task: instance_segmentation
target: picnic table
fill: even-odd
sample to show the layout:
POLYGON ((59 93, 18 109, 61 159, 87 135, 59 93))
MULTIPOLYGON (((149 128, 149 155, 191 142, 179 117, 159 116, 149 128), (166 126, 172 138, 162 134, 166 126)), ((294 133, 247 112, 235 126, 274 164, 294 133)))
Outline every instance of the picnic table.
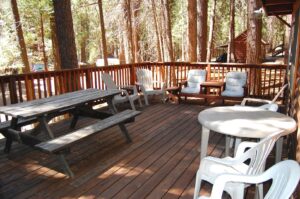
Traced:
POLYGON ((140 113, 139 111, 127 110, 119 113, 113 108, 112 101, 113 97, 121 93, 121 90, 110 90, 86 89, 55 96, 6 106, 0 107, 0 112, 13 118, 9 121, 1 125, 0 126, 0 132, 6 137, 5 152, 9 153, 13 140, 32 147, 41 151, 58 155, 59 160, 62 164, 63 168, 68 175, 72 177, 74 176, 65 158, 64 154, 69 151, 70 146, 82 140, 113 126, 118 125, 125 136, 128 142, 132 141, 124 124, 124 123, 135 118, 134 117, 140 113), (49 121, 55 117, 67 113, 73 115, 70 128, 75 128, 79 116, 90 117, 100 119, 97 123, 77 130, 56 138, 55 137, 49 125, 49 121), (97 111, 93 109, 93 102, 98 100, 105 100, 108 104, 110 113, 97 111), (35 123, 38 122, 38 125, 32 130, 24 132, 20 132, 20 127, 29 124, 35 123), (49 139, 43 140, 39 139, 36 135, 44 132, 49 139))

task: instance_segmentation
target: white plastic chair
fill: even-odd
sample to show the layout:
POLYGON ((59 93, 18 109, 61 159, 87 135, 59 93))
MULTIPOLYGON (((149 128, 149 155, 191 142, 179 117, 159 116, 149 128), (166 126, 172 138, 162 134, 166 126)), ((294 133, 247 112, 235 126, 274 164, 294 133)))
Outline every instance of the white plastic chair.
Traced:
POLYGON ((206 70, 196 69, 192 69, 188 71, 188 74, 186 82, 186 87, 185 85, 182 89, 181 87, 181 94, 199 94, 200 92, 201 87, 201 83, 202 83, 206 81, 206 70))
POLYGON ((221 94, 221 96, 234 97, 242 97, 246 94, 245 92, 245 88, 247 81, 247 74, 246 72, 242 72, 232 71, 234 72, 229 72, 226 74, 225 83, 225 89, 221 94))
MULTIPOLYGON (((284 91, 288 84, 283 85, 281 88, 274 98, 271 100, 262 99, 252 98, 244 98, 241 103, 241 106, 245 106, 247 102, 251 101, 254 102, 264 103, 266 104, 256 107, 257 108, 263 109, 267 110, 277 112, 278 108, 278 104, 276 102, 278 98, 284 91)), ((276 157, 275 162, 279 162, 281 159, 280 155, 282 150, 283 140, 283 138, 281 138, 277 141, 276 146, 276 157)), ((234 141, 232 137, 230 140, 229 136, 226 136, 226 151, 229 151, 230 144, 232 146, 234 141)), ((235 141, 235 152, 239 143, 241 143, 241 138, 236 138, 235 141)), ((228 155, 227 153, 226 155, 228 155)))
MULTIPOLYGON (((293 193, 299 181, 300 177, 300 168, 299 163, 293 160, 287 160, 276 164, 269 169, 263 173, 259 175, 245 175, 225 174, 219 175, 216 179, 214 183, 210 197, 199 197, 199 199, 221 199, 224 190, 227 185, 235 183, 252 184, 261 184, 267 181, 272 180, 272 184, 264 198, 265 199, 289 199, 293 193)), ((236 196, 242 199, 243 195, 239 196, 236 196)))
POLYGON ((285 85, 281 87, 281 88, 274 98, 271 100, 262 99, 254 98, 244 98, 241 103, 242 106, 245 106, 247 102, 251 101, 253 102, 266 103, 263 105, 258 107, 258 108, 269 109, 270 104, 276 104, 276 102, 279 96, 283 93, 286 88, 287 88, 288 84, 285 84, 285 85))
MULTIPOLYGON (((113 100, 112 101, 113 105, 115 110, 117 110, 115 106, 116 104, 123 103, 129 101, 132 109, 135 110, 136 110, 134 103, 135 100, 138 100, 139 102, 140 107, 142 107, 142 103, 141 102, 140 97, 137 90, 135 86, 133 86, 133 94, 129 95, 127 91, 126 90, 122 90, 122 91, 125 95, 126 96, 118 95, 114 96, 113 100)), ((113 81, 111 76, 110 75, 106 73, 102 73, 101 77, 105 84, 107 89, 119 89, 116 85, 114 81, 113 81)))
POLYGON ((162 96, 162 100, 164 103, 165 97, 166 90, 165 92, 165 86, 164 82, 153 81, 152 74, 152 73, 150 70, 146 69, 137 69, 136 71, 137 79, 136 86, 137 84, 140 88, 144 96, 145 104, 148 105, 149 105, 148 96, 151 95, 160 95, 162 96), (161 89, 157 90, 158 89, 154 89, 154 83, 159 83, 161 89))
MULTIPOLYGON (((206 157, 201 160, 199 168, 197 172, 195 186, 194 199, 198 198, 202 180, 206 181, 212 184, 214 184, 218 176, 222 174, 249 175, 255 175, 259 174, 264 170, 265 162, 274 145, 277 140, 283 134, 279 133, 273 133, 259 142, 260 143, 248 142, 243 142, 239 145, 235 158, 227 157, 221 159, 213 157, 206 157), (251 148, 249 150, 245 151, 247 148, 251 148)), ((232 199, 239 199, 243 198, 244 192, 244 188, 248 185, 243 183, 227 183, 224 189, 230 195, 232 199)), ((259 186, 259 195, 262 199, 262 186, 259 186)))

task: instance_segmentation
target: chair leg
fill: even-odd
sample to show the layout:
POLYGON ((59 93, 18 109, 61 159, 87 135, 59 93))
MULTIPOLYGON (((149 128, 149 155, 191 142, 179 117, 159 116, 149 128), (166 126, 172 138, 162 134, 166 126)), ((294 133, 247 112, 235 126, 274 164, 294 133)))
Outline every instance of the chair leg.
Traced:
POLYGON ((242 138, 235 138, 235 143, 234 154, 235 156, 238 148, 238 147, 242 140, 240 139, 242 138))
POLYGON ((129 100, 132 110, 137 110, 135 109, 134 100, 130 99, 129 100))
POLYGON ((230 192, 231 199, 243 199, 244 197, 244 188, 238 187, 240 188, 235 188, 235 189, 231 194, 230 192))
POLYGON ((281 161, 282 153, 283 138, 284 137, 281 137, 277 140, 276 145, 276 152, 275 163, 277 163, 281 161))
POLYGON ((202 177, 201 179, 201 174, 200 170, 198 170, 196 175, 195 186, 194 195, 193 199, 198 199, 198 198, 200 191, 201 185, 201 181, 202 177))
POLYGON ((258 184, 256 187, 255 195, 255 199, 263 199, 263 184, 261 183, 262 184, 258 184))
POLYGON ((142 107, 143 107, 140 97, 138 98, 139 106, 142 107))
POLYGON ((145 105, 148 106, 149 105, 148 98, 148 97, 145 93, 144 95, 145 105))

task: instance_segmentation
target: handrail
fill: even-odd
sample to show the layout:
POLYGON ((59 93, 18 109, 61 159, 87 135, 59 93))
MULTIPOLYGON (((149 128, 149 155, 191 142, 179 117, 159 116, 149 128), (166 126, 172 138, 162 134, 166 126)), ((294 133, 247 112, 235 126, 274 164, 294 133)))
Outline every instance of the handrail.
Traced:
POLYGON ((81 89, 93 88, 106 89, 101 78, 101 73, 107 72, 111 74, 117 85, 127 85, 134 84, 136 80, 135 72, 136 68, 147 68, 153 71, 153 76, 154 80, 165 81, 169 87, 176 85, 187 77, 188 70, 194 68, 207 69, 207 79, 214 81, 224 81, 227 72, 232 71, 247 71, 248 75, 248 92, 250 96, 268 98, 272 99, 281 86, 286 83, 287 75, 287 66, 278 64, 252 64, 230 63, 209 63, 199 62, 195 63, 183 62, 145 62, 143 63, 117 65, 102 67, 89 67, 56 71, 36 72, 14 75, 0 76, 1 105, 3 105, 41 98, 81 89))

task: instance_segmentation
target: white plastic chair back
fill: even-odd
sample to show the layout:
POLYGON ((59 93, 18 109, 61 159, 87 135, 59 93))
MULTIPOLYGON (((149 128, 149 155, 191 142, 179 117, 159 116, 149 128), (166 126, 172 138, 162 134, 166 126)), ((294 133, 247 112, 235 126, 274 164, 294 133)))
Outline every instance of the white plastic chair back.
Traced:
POLYGON ((153 88, 153 83, 152 72, 150 70, 146 69, 137 69, 136 73, 137 77, 137 81, 138 83, 143 85, 146 90, 152 90, 153 88))
POLYGON ((206 78, 206 70, 195 69, 191 69, 190 71, 189 69, 187 80, 187 86, 193 88, 200 88, 200 84, 204 82, 205 82, 206 78))
POLYGON ((118 89, 118 88, 115 83, 112 79, 112 77, 107 73, 103 73, 101 76, 103 81, 104 81, 105 84, 107 89, 118 89))
MULTIPOLYGON (((225 174, 218 176, 214 184, 211 194, 210 199, 221 199, 222 197, 223 191, 225 187, 227 182, 237 183, 258 184, 263 183, 267 181, 272 180, 272 184, 264 198, 265 199, 288 199, 293 193, 299 181, 300 177, 300 168, 299 163, 293 160, 287 160, 276 164, 266 171, 260 175, 253 175, 255 176, 247 175, 243 175, 225 174)), ((209 197, 204 197, 207 198, 209 197)))
POLYGON ((278 108, 278 104, 275 103, 271 103, 269 104, 265 104, 258 107, 257 108, 263 109, 275 112, 277 112, 277 111, 279 107, 278 108))
MULTIPOLYGON (((196 179, 194 195, 194 199, 198 198, 199 193, 201 185, 201 181, 204 180, 214 184, 217 177, 224 174, 241 175, 256 175, 262 173, 264 169, 266 160, 273 147, 275 143, 279 137, 285 135, 282 133, 273 133, 259 142, 260 143, 250 142, 242 142, 238 147, 236 155, 234 158, 226 157, 221 159, 212 157, 206 157, 202 159, 199 168, 197 172, 196 179)), ((224 188, 229 195, 234 199, 243 198, 244 188, 247 186, 243 183, 228 183, 224 188)), ((262 188, 263 187, 259 186, 259 192, 262 196, 262 188)))
POLYGON ((283 135, 279 133, 273 133, 256 144, 255 146, 244 152, 245 148, 244 143, 241 143, 238 147, 235 159, 236 159, 236 162, 245 163, 243 162, 249 161, 247 170, 244 174, 251 175, 255 175, 263 171, 264 169, 265 163, 267 158, 274 146, 274 145, 278 139, 283 135))
POLYGON ((280 95, 284 92, 285 88, 287 88, 288 84, 285 84, 285 85, 281 87, 281 88, 274 98, 272 100, 273 103, 276 103, 277 100, 280 95))

